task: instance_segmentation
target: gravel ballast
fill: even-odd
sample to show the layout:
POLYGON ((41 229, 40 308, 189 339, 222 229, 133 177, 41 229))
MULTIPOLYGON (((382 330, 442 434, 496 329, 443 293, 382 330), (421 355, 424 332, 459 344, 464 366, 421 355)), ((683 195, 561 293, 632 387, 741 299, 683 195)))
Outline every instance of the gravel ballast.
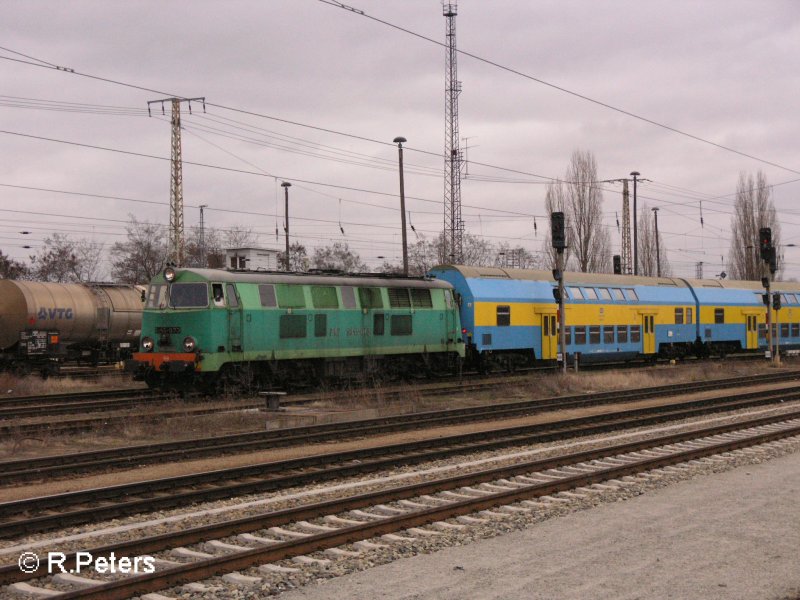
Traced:
POLYGON ((298 589, 281 595, 282 600, 328 600, 340 598, 424 599, 439 600, 471 598, 511 599, 526 598, 576 598, 597 599, 644 598, 764 599, 794 597, 800 593, 800 565, 797 553, 800 543, 800 453, 795 452, 760 464, 744 465, 729 471, 710 474, 651 491, 643 495, 550 519, 520 531, 401 560, 298 589))

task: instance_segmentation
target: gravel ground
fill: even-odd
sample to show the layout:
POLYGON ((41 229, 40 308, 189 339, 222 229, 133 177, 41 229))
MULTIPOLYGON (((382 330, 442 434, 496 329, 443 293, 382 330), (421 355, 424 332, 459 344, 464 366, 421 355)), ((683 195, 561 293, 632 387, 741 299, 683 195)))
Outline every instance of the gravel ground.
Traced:
POLYGON ((800 594, 800 573, 797 549, 800 545, 800 453, 795 452, 760 464, 753 464, 684 481, 618 502, 614 502, 540 522, 527 529, 386 564, 338 578, 317 580, 319 585, 311 585, 281 595, 282 600, 324 600, 354 598, 461 600, 465 598, 517 599, 521 598, 620 599, 648 598, 763 599, 797 598, 800 594))

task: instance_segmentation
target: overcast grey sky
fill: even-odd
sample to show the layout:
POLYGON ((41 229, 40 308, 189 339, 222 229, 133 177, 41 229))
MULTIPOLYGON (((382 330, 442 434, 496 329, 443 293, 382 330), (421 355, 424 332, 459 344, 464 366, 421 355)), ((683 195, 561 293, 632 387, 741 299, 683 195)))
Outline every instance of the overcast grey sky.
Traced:
MULTIPOLYGON (((187 227, 198 223, 200 204, 207 204, 206 221, 210 227, 251 226, 263 246, 281 248, 274 231, 283 214, 281 180, 290 181, 292 231, 310 250, 337 240, 347 241, 371 267, 381 264, 380 255, 398 262, 401 254, 395 136, 406 136, 406 195, 414 228, 432 238, 442 227, 445 50, 439 45, 318 0, 120 2, 4 0, 0 46, 39 60, 0 50, 0 57, 65 66, 78 72, 153 90, 147 91, 10 60, 0 60, 3 159, 0 164, 0 249, 20 259, 54 230, 111 244, 122 239, 129 213, 144 221, 168 223, 169 161, 21 136, 32 136, 170 158, 170 125, 157 109, 148 118, 146 102, 170 95, 203 96, 216 107, 193 105, 193 116, 183 112, 183 158, 209 166, 184 165, 185 218, 187 227), (49 108, 21 108, 42 99, 49 108), (93 105, 125 107, 113 112, 93 105)), ((729 251, 733 197, 739 173, 763 170, 772 185, 785 243, 800 245, 800 127, 797 103, 800 92, 800 2, 792 0, 639 1, 583 1, 462 0, 458 3, 457 34, 459 49, 530 76, 754 157, 748 158, 653 125, 463 55, 459 59, 461 137, 469 138, 469 172, 461 191, 467 232, 540 252, 545 236, 544 177, 562 177, 573 149, 594 152, 602 179, 622 178, 635 169, 650 181, 640 185, 640 206, 659 207, 659 224, 676 276, 694 276, 696 262, 703 261, 706 278, 721 272, 729 251)), ((377 18, 444 43, 445 23, 440 0, 353 0, 347 3, 377 18)), ((616 215, 621 210, 621 185, 604 185, 604 216, 616 251, 620 251, 616 215)), ((785 249, 786 277, 800 277, 800 247, 785 249)))

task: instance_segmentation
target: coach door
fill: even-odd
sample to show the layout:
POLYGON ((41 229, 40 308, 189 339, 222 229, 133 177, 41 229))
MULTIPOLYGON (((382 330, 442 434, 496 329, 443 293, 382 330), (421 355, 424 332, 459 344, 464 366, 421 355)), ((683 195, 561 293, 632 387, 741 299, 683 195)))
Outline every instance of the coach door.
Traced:
POLYGON ((654 315, 642 315, 643 347, 643 354, 653 354, 656 350, 656 346, 654 324, 654 315))
POLYGON ((242 312, 239 300, 234 285, 230 283, 226 285, 226 295, 228 315, 229 335, 229 341, 231 352, 242 352, 242 312))
POLYGON ((758 332, 757 315, 745 315, 746 323, 746 349, 756 349, 758 342, 758 332))
POLYGON ((552 314, 543 314, 541 317, 542 321, 541 325, 542 331, 542 354, 541 358, 544 360, 556 360, 558 351, 557 330, 557 322, 556 315, 552 314))

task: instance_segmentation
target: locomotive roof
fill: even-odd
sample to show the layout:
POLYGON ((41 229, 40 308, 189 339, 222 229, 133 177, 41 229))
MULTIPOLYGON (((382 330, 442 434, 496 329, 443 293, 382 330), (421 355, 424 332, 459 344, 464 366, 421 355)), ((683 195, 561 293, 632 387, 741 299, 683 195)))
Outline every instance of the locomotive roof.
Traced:
MULTIPOLYGON (((443 281, 425 278, 409 278, 394 276, 381 276, 374 274, 358 275, 315 273, 297 273, 242 271, 230 271, 218 269, 184 268, 175 268, 178 274, 189 272, 209 281, 245 283, 297 284, 339 286, 401 287, 410 288, 436 288, 451 289, 452 285, 443 281)), ((163 272, 158 276, 163 279, 163 272)))

